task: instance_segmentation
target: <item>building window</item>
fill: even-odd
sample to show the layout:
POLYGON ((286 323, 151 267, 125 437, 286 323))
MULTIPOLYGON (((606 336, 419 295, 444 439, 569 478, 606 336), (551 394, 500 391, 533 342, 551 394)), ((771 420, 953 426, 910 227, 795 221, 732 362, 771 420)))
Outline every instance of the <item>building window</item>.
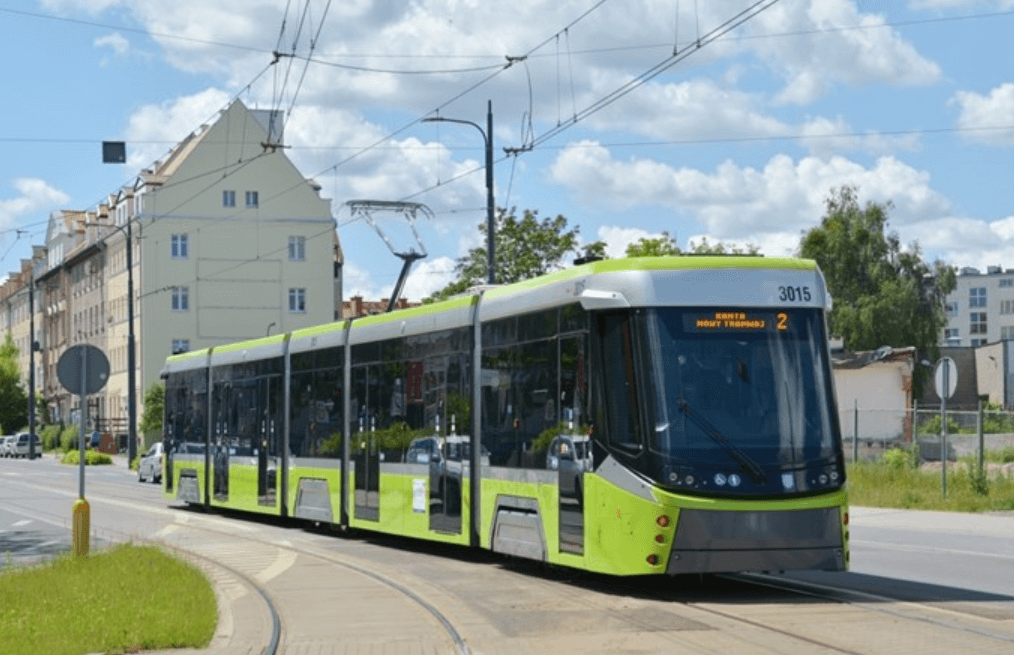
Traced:
POLYGON ((1009 278, 1001 278, 999 281, 999 287, 1014 287, 1014 278, 1007 277, 1009 278))
POLYGON ((190 349, 190 343, 188 339, 174 339, 172 342, 172 354, 176 354, 188 352, 190 349))
POLYGON ((1005 326, 1001 328, 1001 340, 1014 340, 1014 326, 1005 326))
POLYGON ((188 235, 185 234, 171 235, 171 257, 174 259, 188 259, 188 235))
POLYGON ((945 312, 948 317, 957 317, 959 314, 959 302, 955 301, 945 303, 945 312))
POLYGON ((986 287, 975 287, 969 289, 969 307, 973 308, 986 307, 986 287))
POLYGON ((171 306, 174 311, 189 311, 189 292, 188 287, 171 287, 171 306))
POLYGON ((983 338, 980 338, 976 339, 972 339, 971 342, 971 346, 974 347, 982 346, 986 345, 987 341, 988 340, 983 338))
POLYGON ((1000 314, 1014 314, 1014 300, 1002 300, 1000 304, 1000 314))
POLYGON ((258 207, 259 202, 258 191, 245 191, 245 201, 246 207, 251 208, 258 207))
POLYGON ((305 261, 305 237, 299 236, 290 236, 288 240, 288 255, 290 261, 305 261))
POLYGON ((235 207, 236 203, 236 195, 234 190, 223 190, 222 202, 224 207, 235 207))
POLYGON ((305 288, 291 288, 289 291, 289 311, 293 313, 305 313, 306 292, 305 288))
POLYGON ((972 312, 970 315, 970 334, 987 334, 987 312, 972 312))
POLYGON ((946 328, 944 335, 946 341, 952 341, 950 340, 960 339, 960 332, 959 328, 946 328))

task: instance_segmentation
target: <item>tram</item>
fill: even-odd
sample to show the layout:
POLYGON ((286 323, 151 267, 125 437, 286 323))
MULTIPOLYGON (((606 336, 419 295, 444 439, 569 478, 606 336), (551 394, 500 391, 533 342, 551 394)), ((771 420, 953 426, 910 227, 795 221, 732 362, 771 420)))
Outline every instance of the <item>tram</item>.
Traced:
POLYGON ((171 501, 281 516, 484 549, 607 574, 635 575, 849 568, 848 513, 844 461, 825 322, 831 302, 822 273, 809 259, 734 256, 604 259, 515 284, 489 288, 442 302, 172 356, 165 363, 164 494, 171 501))

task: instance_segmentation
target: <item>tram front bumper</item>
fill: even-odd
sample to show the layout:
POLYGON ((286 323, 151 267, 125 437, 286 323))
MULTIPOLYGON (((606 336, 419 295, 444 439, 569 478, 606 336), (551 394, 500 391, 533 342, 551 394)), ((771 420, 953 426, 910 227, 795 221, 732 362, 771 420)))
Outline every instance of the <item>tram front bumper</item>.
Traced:
POLYGON ((847 569, 839 507, 817 509, 752 511, 725 511, 686 509, 681 511, 667 569, 669 574, 797 570, 819 570, 842 571, 847 569))

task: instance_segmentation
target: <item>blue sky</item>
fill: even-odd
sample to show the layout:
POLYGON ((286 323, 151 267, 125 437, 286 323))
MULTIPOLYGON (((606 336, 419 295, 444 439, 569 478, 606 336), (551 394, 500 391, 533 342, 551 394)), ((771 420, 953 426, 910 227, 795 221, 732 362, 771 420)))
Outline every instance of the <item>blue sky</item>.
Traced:
MULTIPOLYGON (((237 97, 253 108, 285 108, 287 152, 304 175, 315 178, 332 201, 347 259, 345 293, 387 297, 402 266, 367 223, 349 215, 344 203, 350 199, 407 200, 426 204, 434 214, 417 225, 429 257, 416 265, 405 293, 418 300, 452 279, 454 260, 481 242, 485 211, 482 136, 471 126, 417 121, 437 114, 485 125, 487 101, 493 101, 496 205, 566 216, 585 242, 603 239, 617 257, 631 240, 668 231, 683 248, 702 239, 757 247, 768 256, 793 254, 802 233, 818 224, 831 188, 856 184, 862 201, 892 202, 890 226, 905 243, 918 242, 926 257, 959 266, 1014 268, 1014 84, 1009 44, 1014 28, 1014 0, 643 0, 389 1, 205 0, 0 0, 7 97, 0 129, 0 273, 18 269, 33 244, 43 244, 47 218, 53 209, 90 209, 237 97), (126 140, 128 164, 102 165, 101 141, 126 140), (744 24, 713 40, 716 28, 743 12, 744 24), (273 50, 287 55, 271 66, 273 50)), ((374 215, 399 245, 410 235, 401 216, 374 215)))

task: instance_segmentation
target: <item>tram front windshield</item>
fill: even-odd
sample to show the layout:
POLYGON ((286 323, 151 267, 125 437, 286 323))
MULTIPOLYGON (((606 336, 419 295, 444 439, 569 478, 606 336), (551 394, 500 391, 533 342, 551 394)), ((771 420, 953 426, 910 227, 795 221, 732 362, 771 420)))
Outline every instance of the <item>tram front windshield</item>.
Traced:
POLYGON ((840 443, 822 313, 815 309, 772 310, 768 309, 660 308, 643 312, 635 319, 646 373, 643 379, 647 392, 641 397, 648 418, 645 437, 656 461, 665 465, 655 472, 663 483, 675 482, 685 485, 687 473, 699 481, 726 474, 748 479, 738 492, 773 493, 804 490, 820 473, 808 474, 832 463, 838 471, 840 443), (798 484, 783 477, 786 471, 799 471, 798 484))

